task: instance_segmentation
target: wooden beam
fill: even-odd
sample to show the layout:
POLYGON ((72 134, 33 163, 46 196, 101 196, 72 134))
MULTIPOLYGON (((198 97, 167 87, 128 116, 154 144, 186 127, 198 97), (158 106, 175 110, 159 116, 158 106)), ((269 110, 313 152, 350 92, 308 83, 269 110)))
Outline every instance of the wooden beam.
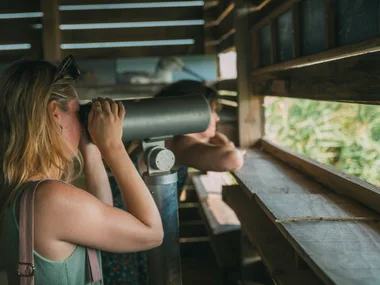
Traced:
POLYGON ((16 19, 0 20, 0 29, 2 32, 0 39, 0 44, 10 44, 25 43, 29 43, 35 38, 36 34, 41 33, 41 29, 37 29, 33 28, 33 26, 41 23, 41 18, 26 18, 22 19, 16 19))
POLYGON ((161 84, 133 85, 88 85, 87 86, 85 82, 81 85, 75 87, 78 93, 79 100, 90 100, 99 97, 108 97, 114 100, 129 99, 133 99, 150 98, 162 88, 166 85, 161 84))
POLYGON ((214 83, 213 86, 219 90, 234 91, 236 92, 237 90, 237 80, 235 79, 229 79, 225 80, 221 80, 214 83))
POLYGON ((40 9, 40 5, 39 1, 23 0, 14 0, 12 1, 0 1, 0 13, 12 13, 33 12, 37 12, 41 11, 40 9))
MULTIPOLYGON (((84 49, 68 49, 62 50, 63 57, 71 54, 76 57, 82 59, 92 59, 109 58, 126 57, 124 58, 133 57, 155 57, 166 56, 185 55, 189 55, 189 45, 180 45, 176 46, 160 46, 138 47, 114 48, 106 48, 84 49)), ((203 43, 197 43, 201 45, 203 43)))
POLYGON ((252 81, 250 74, 252 70, 252 43, 249 34, 249 17, 250 13, 248 5, 244 5, 235 8, 235 25, 236 29, 235 38, 235 44, 237 55, 237 69, 238 77, 237 81, 238 101, 239 138, 239 145, 242 147, 248 147, 253 145, 259 141, 263 134, 263 130, 264 122, 263 118, 262 97, 254 96, 253 91, 253 85, 256 83, 252 81))
POLYGON ((32 50, 7 50, 5 51, 0 51, 0 62, 3 63, 10 63, 17 60, 26 59, 32 59, 33 57, 33 55, 32 50))
POLYGON ((330 166, 323 164, 301 155, 287 148, 278 145, 266 139, 262 139, 262 147, 264 151, 274 156, 293 167, 313 178, 317 181, 342 195, 349 197, 374 210, 380 214, 380 189, 377 187, 371 184, 349 175, 330 166))
POLYGON ((324 63, 332 61, 340 60, 346 58, 364 55, 380 51, 380 37, 376 37, 376 38, 358 43, 350 45, 332 49, 324 52, 309 56, 307 56, 281 63, 257 69, 253 73, 254 76, 265 74, 293 69, 324 63))
POLYGON ((62 31, 62 43, 81 43, 104 42, 113 42, 136 41, 172 40, 187 39, 194 39, 198 42, 203 41, 203 26, 177 26, 175 27, 160 27, 138 28, 112 29, 81 30, 62 31))
POLYGON ((203 17, 203 10, 201 6, 197 6, 193 7, 176 7, 154 8, 145 8, 110 10, 106 9, 102 10, 68 11, 60 11, 61 20, 61 24, 77 24, 100 23, 138 22, 159 21, 197 20, 201 20, 203 17))
POLYGON ((234 48, 235 42, 235 36, 236 30, 234 29, 232 30, 222 38, 222 40, 218 43, 217 48, 218 53, 226 52, 227 51, 234 48))
POLYGON ((235 8, 235 4, 231 3, 231 4, 226 7, 226 8, 219 16, 215 21, 205 23, 205 27, 206 29, 210 29, 210 33, 215 41, 221 42, 222 41, 228 36, 235 27, 234 26, 234 20, 235 14, 234 10, 235 8))
POLYGON ((329 101, 352 102, 370 104, 380 104, 380 72, 378 69, 380 62, 379 53, 373 53, 360 56, 342 59, 337 61, 333 61, 306 67, 291 69, 279 72, 273 72, 269 75, 261 75, 253 77, 258 82, 255 86, 255 92, 263 96, 266 95, 283 97, 300 98, 329 101))
MULTIPOLYGON (((135 3, 146 3, 163 2, 163 0, 137 0, 139 1, 133 0, 78 0, 60 0, 60 5, 82 5, 101 4, 116 4, 135 3)), ((183 1, 195 1, 193 0, 180 0, 183 1)), ((205 0, 207 1, 209 0, 205 0)))
POLYGON ((59 63, 62 59, 60 46, 61 38, 59 26, 60 22, 59 11, 59 5, 58 0, 40 0, 41 9, 44 14, 42 19, 43 27, 43 51, 44 59, 53 63, 59 63))

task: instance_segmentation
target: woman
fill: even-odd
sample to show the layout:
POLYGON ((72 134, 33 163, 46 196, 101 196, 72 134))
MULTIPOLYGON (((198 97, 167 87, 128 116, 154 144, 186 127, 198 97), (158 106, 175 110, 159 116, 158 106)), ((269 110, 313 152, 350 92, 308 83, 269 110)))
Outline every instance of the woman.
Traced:
POLYGON ((90 284, 88 277, 88 262, 85 255, 86 247, 113 252, 125 252, 146 250, 160 245, 163 237, 161 218, 152 197, 128 155, 121 140, 122 134, 122 123, 125 113, 124 106, 109 99, 98 99, 93 101, 88 124, 88 130, 94 143, 89 143, 85 136, 78 118, 79 102, 72 80, 79 74, 71 57, 59 68, 45 61, 20 61, 13 64, 4 71, 0 78, 0 163, 0 257, 6 270, 9 284, 19 284, 20 278, 17 274, 18 256, 18 219, 20 196, 31 185, 40 182, 37 187, 34 205, 34 240, 35 284, 73 284, 77 285, 90 284), (123 201, 127 205, 129 213, 112 207, 112 198, 107 175, 102 162, 102 157, 113 173, 119 187, 123 201), (88 192, 67 183, 73 178, 74 166, 83 162, 88 192))
MULTIPOLYGON (((236 148, 233 143, 224 135, 216 131, 216 127, 217 123, 220 119, 217 113, 220 109, 219 97, 217 91, 207 86, 200 82, 191 80, 183 80, 167 86, 162 89, 155 97, 164 97, 193 95, 197 94, 205 96, 209 103, 212 111, 212 114, 209 126, 204 132, 177 136, 166 142, 166 147, 174 152, 176 160, 176 168, 178 172, 178 178, 177 189, 179 198, 186 182, 188 166, 204 171, 234 171, 242 167, 244 160, 244 152, 236 148)), ((143 252, 123 254, 114 254, 105 252, 102 254, 103 262, 103 268, 105 276, 106 284, 119 285, 125 284, 138 285, 149 284, 147 255, 143 252)), ((132 142, 128 149, 131 157, 136 167, 141 174, 146 171, 146 166, 143 160, 142 152, 138 142, 132 142)), ((112 187, 114 205, 123 209, 124 207, 117 186, 112 187)))

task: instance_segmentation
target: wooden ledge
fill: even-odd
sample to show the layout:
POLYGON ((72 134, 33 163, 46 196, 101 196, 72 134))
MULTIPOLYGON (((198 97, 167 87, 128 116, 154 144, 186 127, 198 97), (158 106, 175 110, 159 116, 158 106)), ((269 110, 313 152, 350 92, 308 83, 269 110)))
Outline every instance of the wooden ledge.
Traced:
POLYGON ((244 167, 235 174, 244 191, 232 191, 227 189, 223 193, 226 201, 236 212, 242 224, 242 228, 248 230, 252 239, 260 250, 269 269, 275 275, 276 264, 292 277, 292 281, 288 283, 284 281, 279 284, 309 284, 310 279, 320 284, 380 284, 380 224, 375 221, 380 219, 380 214, 360 204, 354 200, 335 193, 312 178, 266 153, 255 150, 251 150, 248 154, 244 167), (277 249, 290 247, 294 251, 298 261, 293 260, 293 267, 287 264, 290 259, 289 252, 285 255, 278 255, 279 259, 284 258, 287 262, 277 262, 272 251, 277 245, 277 249), (300 260, 305 263, 308 271, 313 273, 307 274, 294 270, 300 260), (331 218, 337 218, 336 221, 317 220, 313 221, 302 221, 302 217, 331 218), (263 223, 258 221, 258 216, 265 217, 270 222, 261 227, 255 227, 252 223, 263 223), (287 218, 301 218, 301 221, 283 222, 276 222, 276 220, 287 218), (367 221, 342 221, 338 218, 348 219, 353 218, 369 219, 367 221), (273 245, 264 238, 266 234, 273 237, 273 245), (307 283, 294 283, 302 275, 303 282, 308 279, 307 283), (267 231, 261 234, 257 231, 267 231))

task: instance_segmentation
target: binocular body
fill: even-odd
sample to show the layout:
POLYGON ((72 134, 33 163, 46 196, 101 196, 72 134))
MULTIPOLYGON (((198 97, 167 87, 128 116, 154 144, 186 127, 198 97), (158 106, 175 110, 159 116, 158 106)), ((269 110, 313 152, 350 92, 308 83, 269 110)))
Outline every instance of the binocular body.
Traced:
MULTIPOLYGON (((201 95, 192 95, 188 96, 165 97, 134 100, 123 100, 121 101, 125 108, 126 112, 123 123, 123 142, 127 142, 133 140, 157 139, 170 137, 183 134, 203 132, 208 128, 211 118, 211 109, 205 97, 201 95)), ((80 119, 83 125, 87 126, 88 115, 91 109, 91 104, 80 105, 80 119)))

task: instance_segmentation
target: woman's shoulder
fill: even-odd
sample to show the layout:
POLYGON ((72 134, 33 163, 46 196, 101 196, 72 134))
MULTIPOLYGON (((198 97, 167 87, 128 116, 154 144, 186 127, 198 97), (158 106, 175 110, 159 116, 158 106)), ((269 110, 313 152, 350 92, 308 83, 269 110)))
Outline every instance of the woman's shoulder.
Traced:
POLYGON ((89 199, 92 195, 86 191, 75 186, 69 183, 59 180, 43 180, 36 185, 36 189, 35 198, 36 202, 41 206, 54 208, 55 207, 66 207, 73 203, 82 201, 83 202, 89 199))

